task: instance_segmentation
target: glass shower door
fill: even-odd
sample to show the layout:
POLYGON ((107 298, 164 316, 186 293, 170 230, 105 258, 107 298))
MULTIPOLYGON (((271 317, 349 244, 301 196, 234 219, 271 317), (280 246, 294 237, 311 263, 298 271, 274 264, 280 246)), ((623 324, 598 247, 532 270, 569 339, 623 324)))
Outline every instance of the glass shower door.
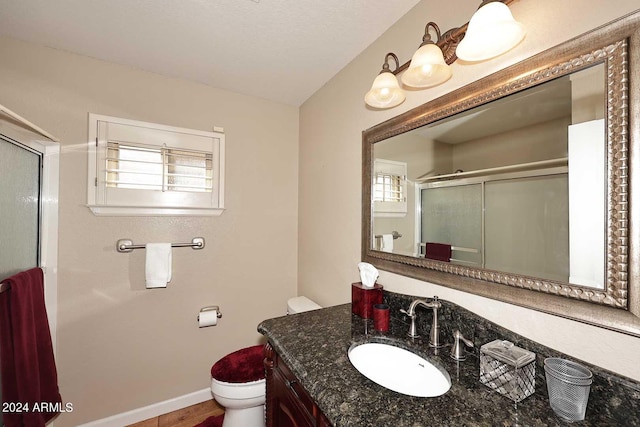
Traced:
POLYGON ((41 199, 40 195, 42 163, 42 157, 40 153, 34 151, 27 147, 4 138, 0 134, 0 171, 1 175, 0 188, 0 281, 18 272, 39 266, 39 252, 41 199))
MULTIPOLYGON (((34 151, 27 147, 9 140, 0 135, 0 281, 16 273, 39 266, 40 240, 41 186, 42 157, 40 153, 34 151)), ((0 412, 0 426, 4 425, 2 414, 0 412)), ((0 389, 0 402, 3 396, 0 389)))
POLYGON ((471 266, 482 267, 483 230, 482 219, 482 184, 472 184, 468 185, 454 185, 446 187, 426 188, 421 189, 421 242, 428 242, 448 244, 452 246, 452 255, 451 262, 471 266))

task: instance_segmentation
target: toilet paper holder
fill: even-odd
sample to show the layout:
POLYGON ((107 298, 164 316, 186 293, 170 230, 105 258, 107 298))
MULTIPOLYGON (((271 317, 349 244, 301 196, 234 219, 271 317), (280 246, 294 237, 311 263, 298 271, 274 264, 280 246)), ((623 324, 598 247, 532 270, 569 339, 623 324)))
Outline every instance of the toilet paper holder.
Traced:
MULTIPOLYGON (((201 308, 200 313, 211 311, 217 311, 217 318, 221 318, 222 317, 222 313, 220 311, 219 306, 209 306, 201 308)), ((197 319, 199 322, 199 315, 197 319)))

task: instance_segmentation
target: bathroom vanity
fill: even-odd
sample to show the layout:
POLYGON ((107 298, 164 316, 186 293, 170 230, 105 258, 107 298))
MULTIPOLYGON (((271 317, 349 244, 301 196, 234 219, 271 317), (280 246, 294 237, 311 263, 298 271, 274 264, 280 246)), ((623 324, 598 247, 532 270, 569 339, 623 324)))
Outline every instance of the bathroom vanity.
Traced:
MULTIPOLYGON (((640 156, 629 147, 638 147, 640 60, 640 13, 638 11, 362 131, 362 261, 386 271, 465 292, 640 337, 640 277, 637 223, 640 193, 628 189, 640 187, 640 156), (535 226, 535 237, 516 234, 526 230, 523 210, 534 212, 511 194, 522 195, 520 184, 537 188, 541 178, 563 189, 549 201, 533 201, 533 208, 543 211, 573 203, 577 219, 562 208, 561 221, 552 223, 573 237, 597 237, 597 243, 572 242, 553 229, 543 236, 535 226), (385 207, 376 196, 376 177, 389 178, 398 194, 408 193, 408 199, 385 207), (589 146, 605 157, 597 166, 583 168, 572 148, 586 148, 584 130, 594 127, 600 136, 588 130, 589 146), (584 178, 571 179, 580 185, 568 189, 563 180, 584 170, 591 179, 595 170, 607 171, 588 186, 584 178), (499 159, 495 153, 526 154, 552 140, 556 142, 533 158, 499 159), (429 255, 427 244, 445 243, 453 253, 441 259, 429 255), (474 184, 478 189, 472 193, 477 206, 452 206, 451 200, 469 200, 462 191, 474 184), (376 240, 404 235, 392 251, 382 251, 376 240), (468 236, 443 238, 436 233, 448 227, 471 231, 468 236), (454 147, 459 155, 468 142, 463 154, 467 164, 453 163, 454 147), (550 110, 536 118, 532 111, 562 105, 561 111, 550 110), (492 215, 486 216, 487 192, 495 203, 492 215), (584 218, 601 211, 606 217, 591 218, 583 233, 584 218), (447 215, 436 215, 427 208, 445 206, 447 215), (592 97, 589 88, 602 88, 600 96, 592 97), (472 212, 471 219, 462 221, 459 212, 472 212), (547 272, 548 257, 559 264, 547 272), (452 132, 472 122, 483 125, 452 132), (544 268, 529 268, 534 257, 544 268), (494 134, 498 122, 510 126, 494 134), (415 156, 417 146, 428 151, 415 156), (453 226, 441 223, 451 216, 453 226), (508 178, 509 189, 499 191, 508 178), (414 192, 405 181, 416 183, 414 192), (417 220, 411 212, 421 211, 417 220), (503 225, 512 223, 514 232, 503 225)), ((438 314, 441 349, 428 347, 433 312, 420 307, 417 312, 419 338, 408 338, 409 322, 399 309, 407 310, 416 297, 384 292, 384 300, 391 308, 390 331, 383 333, 373 330, 373 322, 354 315, 349 304, 263 321, 257 329, 266 336, 267 426, 370 426, 374 427, 431 426, 550 426, 567 425, 550 408, 543 363, 546 357, 572 358, 518 335, 444 300, 438 314), (448 373, 451 388, 439 397, 414 397, 395 392, 366 378, 350 363, 350 348, 368 342, 385 343, 408 350, 448 373), (480 382, 479 347, 495 340, 506 340, 535 354, 535 385, 533 393, 517 404, 480 382), (456 329, 475 345, 463 362, 449 356, 456 329)), ((583 362, 594 375, 585 419, 576 426, 640 426, 640 384, 583 362)), ((583 346, 601 345, 587 336, 583 346)))
MULTIPOLYGON (((392 314, 390 330, 384 333, 373 330, 373 321, 354 315, 349 304, 267 320, 258 325, 258 331, 267 337, 265 365, 267 373, 267 426, 366 426, 379 427, 472 425, 477 426, 559 426, 568 424, 556 416, 549 406, 543 366, 544 357, 569 357, 521 337, 454 304, 441 300, 443 307, 439 314, 442 341, 446 346, 439 349, 430 348, 427 344, 433 312, 418 308, 418 331, 422 337, 413 339, 407 337, 408 323, 398 309, 407 308, 414 297, 385 292, 385 302, 391 306, 392 314), (442 396, 425 398, 408 396, 386 389, 363 376, 350 362, 348 352, 351 347, 366 342, 387 343, 412 351, 448 373, 451 380, 451 388, 442 396), (536 353, 535 393, 517 404, 479 382, 479 347, 495 339, 505 339, 536 353), (467 352, 466 361, 456 361, 449 357, 455 329, 459 329, 476 346, 467 352)), ((585 420, 576 424, 582 426, 623 426, 640 425, 640 385, 628 379, 619 377, 596 367, 585 364, 594 374, 585 420)))

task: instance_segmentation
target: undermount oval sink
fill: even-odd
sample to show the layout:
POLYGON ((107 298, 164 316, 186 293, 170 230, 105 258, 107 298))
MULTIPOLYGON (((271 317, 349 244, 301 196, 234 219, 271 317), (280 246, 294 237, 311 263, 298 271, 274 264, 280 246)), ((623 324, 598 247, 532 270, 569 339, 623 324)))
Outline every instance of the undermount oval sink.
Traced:
POLYGON ((382 343, 364 343, 351 348, 348 353, 349 358, 354 367, 363 375, 383 387, 402 394, 419 397, 436 397, 444 394, 451 388, 451 381, 447 372, 440 369, 422 357, 405 349, 382 343))

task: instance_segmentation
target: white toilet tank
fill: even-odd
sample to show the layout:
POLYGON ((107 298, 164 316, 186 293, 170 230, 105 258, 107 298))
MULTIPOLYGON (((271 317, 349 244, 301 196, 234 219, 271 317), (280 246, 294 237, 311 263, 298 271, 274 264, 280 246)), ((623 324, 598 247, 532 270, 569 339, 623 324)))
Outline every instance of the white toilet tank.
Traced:
POLYGON ((308 311, 314 310, 322 308, 322 307, 306 297, 302 296, 297 296, 299 297, 290 298, 287 303, 287 314, 293 314, 308 311))

